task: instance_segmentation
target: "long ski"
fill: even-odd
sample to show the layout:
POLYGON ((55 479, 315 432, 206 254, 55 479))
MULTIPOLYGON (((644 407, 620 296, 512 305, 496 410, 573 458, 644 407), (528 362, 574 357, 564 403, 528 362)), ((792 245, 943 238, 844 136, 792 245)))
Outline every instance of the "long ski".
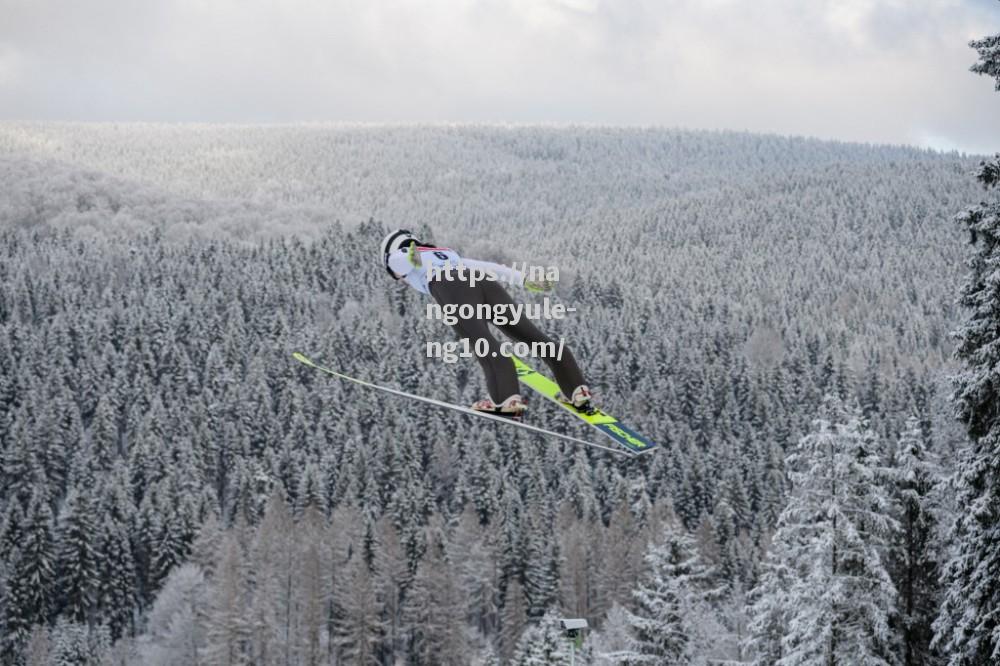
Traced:
POLYGON ((300 352, 295 352, 291 355, 298 361, 306 365, 329 375, 373 389, 398 396, 407 398, 466 414, 489 419, 545 435, 623 455, 630 455, 627 451, 598 444, 574 437, 496 415, 479 411, 453 404, 379 385, 343 374, 318 364, 300 352))
POLYGON ((599 410, 594 410, 591 414, 580 412, 571 405, 559 399, 560 389, 557 383, 535 370, 519 358, 512 356, 519 380, 538 393, 557 404, 565 410, 613 440, 633 454, 641 454, 654 450, 658 445, 624 425, 618 419, 599 410))

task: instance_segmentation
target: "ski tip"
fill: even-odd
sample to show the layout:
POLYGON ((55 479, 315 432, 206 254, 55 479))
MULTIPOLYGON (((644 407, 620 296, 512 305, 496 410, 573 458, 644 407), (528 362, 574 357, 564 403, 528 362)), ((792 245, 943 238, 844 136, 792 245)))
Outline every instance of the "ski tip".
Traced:
POLYGON ((634 455, 641 455, 656 449, 656 444, 650 441, 619 422, 615 421, 607 423, 592 423, 593 426, 617 442, 624 448, 634 455))

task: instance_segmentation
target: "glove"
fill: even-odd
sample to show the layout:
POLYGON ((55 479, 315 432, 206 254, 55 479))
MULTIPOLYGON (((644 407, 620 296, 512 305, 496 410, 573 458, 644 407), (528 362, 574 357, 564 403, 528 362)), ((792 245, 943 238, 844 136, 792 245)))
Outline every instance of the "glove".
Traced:
POLYGON ((554 288, 554 283, 548 280, 536 281, 529 280, 525 278, 523 285, 526 290, 533 293, 540 293, 551 292, 554 288))
POLYGON ((409 245, 408 253, 407 256, 410 263, 416 268, 421 268, 422 264, 421 260, 417 253, 417 244, 414 242, 409 245))

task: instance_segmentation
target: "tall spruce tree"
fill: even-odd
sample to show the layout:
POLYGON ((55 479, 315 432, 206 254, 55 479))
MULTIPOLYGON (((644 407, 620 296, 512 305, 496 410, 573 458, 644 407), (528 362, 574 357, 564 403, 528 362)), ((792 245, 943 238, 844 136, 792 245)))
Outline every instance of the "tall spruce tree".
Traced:
POLYGON ((899 636, 902 666, 922 666, 939 663, 941 658, 929 647, 933 636, 932 624, 937 614, 940 600, 938 524, 936 507, 940 472, 926 447, 918 419, 911 417, 900 440, 893 467, 893 491, 894 513, 900 526, 890 557, 890 571, 899 593, 898 612, 894 620, 899 636))
POLYGON ((761 662, 789 666, 812 664, 850 664, 889 665, 899 662, 890 623, 895 610, 896 593, 885 564, 896 523, 891 516, 885 469, 880 467, 874 434, 865 426, 857 410, 850 415, 836 398, 827 398, 823 416, 788 458, 789 475, 794 487, 789 503, 781 514, 772 550, 760 581, 752 596, 750 644, 756 648, 761 662))
POLYGON ((55 558, 53 535, 53 520, 51 512, 41 492, 35 492, 24 520, 23 533, 19 546, 14 552, 6 587, 4 603, 0 603, 0 660, 4 663, 14 663, 21 648, 27 640, 34 625, 43 625, 48 622, 53 607, 55 558))
POLYGON ((702 562, 692 538, 678 525, 667 524, 659 539, 650 544, 645 555, 646 575, 633 594, 636 607, 628 616, 633 638, 631 661, 654 663, 688 663, 695 659, 699 648, 697 620, 702 613, 705 599, 711 595, 708 588, 710 573, 702 562))
POLYGON ((378 664, 380 651, 387 628, 377 594, 377 585, 361 552, 354 555, 346 565, 333 590, 334 606, 333 612, 337 618, 332 639, 339 657, 347 663, 354 663, 365 666, 378 664))
MULTIPOLYGON (((959 510, 952 529, 953 552, 944 569, 945 599, 935 626, 935 642, 948 656, 948 663, 953 666, 1000 663, 1000 410, 1000 289, 997 278, 997 267, 1000 262, 1000 203, 994 198, 959 213, 957 220, 969 230, 974 249, 967 262, 970 271, 961 292, 961 303, 968 311, 967 320, 958 332, 957 357, 965 366, 958 378, 955 395, 958 416, 965 426, 971 441, 962 454, 955 474, 959 510)), ((979 59, 971 71, 993 77, 1000 91, 1000 38, 1000 34, 973 41, 969 44, 978 51, 979 59)), ((987 190, 994 190, 1000 182, 1000 159, 999 155, 981 164, 976 177, 987 190)))
POLYGON ((99 572, 99 532, 93 504, 87 489, 78 490, 74 489, 69 494, 63 506, 57 531, 59 611, 72 621, 82 623, 93 621, 100 587, 99 572))
POLYGON ((784 655, 783 640, 787 632, 791 609, 788 603, 788 595, 797 574, 796 563, 788 552, 789 545, 785 543, 784 536, 782 540, 773 540, 767 551, 767 559, 757 584, 749 594, 748 613, 750 617, 746 647, 755 656, 751 663, 755 666, 772 666, 780 661, 784 655))

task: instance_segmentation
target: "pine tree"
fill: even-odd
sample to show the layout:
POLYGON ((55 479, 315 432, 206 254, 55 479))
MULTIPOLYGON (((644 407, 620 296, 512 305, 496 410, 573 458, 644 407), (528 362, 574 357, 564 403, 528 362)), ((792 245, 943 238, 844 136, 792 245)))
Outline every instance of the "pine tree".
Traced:
POLYGON ((69 622, 61 618, 56 624, 49 637, 48 663, 54 666, 99 666, 106 663, 110 652, 110 639, 105 627, 89 628, 86 624, 69 622))
POLYGON ((323 659, 324 626, 329 617, 330 591, 326 573, 331 570, 330 546, 323 515, 317 507, 308 506, 301 518, 299 524, 300 539, 296 553, 296 566, 299 592, 296 608, 297 648, 303 662, 309 666, 318 666, 323 659))
POLYGON ((560 512, 559 529, 560 570, 561 608, 568 613, 576 617, 588 617, 592 615, 597 597, 596 583, 597 575, 595 533, 604 532, 603 527, 598 527, 587 521, 576 520, 576 510, 569 501, 564 501, 560 512))
POLYGON ((386 627, 386 643, 391 651, 402 650, 402 625, 404 624, 402 603, 412 582, 413 576, 397 530, 386 515, 376 525, 376 540, 373 566, 375 574, 377 595, 386 627))
POLYGON ((206 595, 205 650, 206 659, 211 663, 223 666, 235 666, 248 661, 252 627, 246 615, 248 597, 246 564, 241 547, 234 533, 228 531, 218 543, 218 564, 206 595))
POLYGON ((418 666, 429 666, 437 664, 458 666, 467 663, 470 648, 466 633, 465 605, 457 579, 452 570, 456 563, 449 562, 442 533, 432 527, 427 554, 419 565, 411 586, 407 592, 403 608, 404 625, 410 634, 408 663, 418 666))
POLYGON ((57 543, 60 601, 60 612, 73 621, 83 623, 92 621, 100 588, 99 571, 99 539, 94 507, 86 490, 72 489, 66 499, 60 517, 56 539, 57 543))
POLYGON ((713 560, 713 565, 720 583, 731 589, 738 589, 742 586, 745 569, 741 560, 737 538, 735 512, 724 495, 717 504, 711 518, 710 524, 714 549, 717 555, 713 560))
POLYGON ((227 535, 227 531, 222 526, 216 514, 209 514, 200 527, 198 532, 192 543, 189 561, 198 565, 207 576, 212 577, 215 573, 215 565, 220 558, 221 544, 227 535))
POLYGON ((585 520, 595 516, 597 502, 593 490, 592 471, 583 448, 577 448, 574 453, 572 466, 569 473, 569 477, 566 482, 565 496, 571 503, 575 511, 578 520, 585 520))
POLYGON ((465 605, 468 623, 484 636, 491 636, 496 632, 499 622, 498 614, 500 573, 495 551, 489 534, 480 527, 478 514, 472 504, 468 504, 460 517, 449 541, 448 546, 455 573, 465 597, 465 605))
POLYGON ((640 581, 644 555, 647 547, 647 532, 639 529, 628 506, 622 503, 614 513, 609 526, 603 530, 599 548, 600 563, 598 567, 599 575, 596 584, 594 609, 600 616, 615 603, 625 604, 631 600, 631 591, 637 587, 640 581))
POLYGON ((592 656, 592 663, 596 666, 629 666, 643 660, 633 649, 635 643, 632 634, 632 628, 628 611, 622 606, 615 604, 609 610, 600 626, 600 630, 592 631, 587 637, 586 644, 592 656))
POLYGON ((172 571, 165 580, 161 591, 148 614, 146 632, 140 645, 141 663, 153 666, 171 666, 175 664, 200 664, 205 651, 205 631, 202 619, 206 608, 206 587, 203 572, 194 564, 183 564, 172 571))
POLYGON ((516 579, 512 579, 507 582, 502 608, 500 626, 500 655, 505 664, 512 657, 518 641, 527 622, 528 618, 523 588, 516 579))
POLYGON ((703 599, 709 596, 708 583, 709 572, 701 561, 692 539, 678 525, 664 525, 659 539, 648 546, 644 558, 647 568, 642 581, 633 592, 636 609, 628 614, 633 640, 632 650, 638 661, 648 661, 660 663, 689 663, 700 649, 695 621, 702 612, 703 599))
POLYGON ((296 575, 294 555, 295 541, 292 536, 294 527, 291 508, 284 498, 284 492, 277 485, 268 500, 264 516, 258 528, 249 553, 249 568, 253 576, 254 595, 246 613, 252 629, 251 637, 253 659, 265 662, 272 660, 288 660, 295 643, 293 639, 293 610, 296 604, 296 575))
POLYGON ((96 469, 110 471, 118 457, 121 449, 118 420, 119 416, 118 410, 109 396, 101 396, 97 403, 96 412, 89 431, 89 436, 93 462, 96 469))
POLYGON ((524 562, 523 583, 528 606, 527 611, 529 616, 539 618, 556 599, 558 592, 558 544, 551 531, 551 527, 543 524, 543 518, 537 515, 529 514, 527 518, 527 525, 524 534, 524 562))
POLYGON ((896 592, 885 565, 896 524, 890 515, 886 470, 880 467, 874 434, 867 430, 857 410, 849 415, 836 398, 827 398, 823 418, 817 419, 812 432, 803 438, 788 461, 794 492, 781 516, 762 578, 752 595, 751 643, 758 645, 760 660, 776 653, 775 634, 781 633, 779 666, 832 663, 897 664, 897 647, 889 624, 895 609, 896 592))
POLYGON ((34 424, 33 441, 37 443, 35 450, 45 472, 46 477, 53 485, 58 493, 66 488, 68 464, 70 460, 69 453, 77 444, 81 429, 76 408, 67 390, 63 388, 49 399, 41 401, 40 412, 34 424))
POLYGON ((127 523, 118 522, 111 515, 105 514, 102 527, 99 552, 100 556, 99 570, 100 576, 98 595, 98 613, 101 621, 107 624, 112 640, 116 640, 132 627, 133 615, 137 605, 135 570, 127 523))
MULTIPOLYGON (((17 379, 16 362, 10 342, 6 327, 0 327, 0 442, 7 441, 8 428, 12 419, 12 414, 17 395, 17 379)), ((5 319, 0 313, 0 323, 5 319)), ((4 300, 1 292, 0 292, 0 301, 4 300)))
POLYGON ((550 610, 530 624, 524 632, 517 644, 513 657, 509 662, 510 666, 568 666, 570 662, 570 645, 563 633, 559 620, 559 615, 554 611, 550 610))
POLYGON ((150 565, 150 583, 154 588, 158 586, 174 568, 185 560, 189 551, 189 540, 190 536, 187 532, 184 518, 179 510, 168 506, 163 508, 166 512, 157 522, 158 531, 155 536, 150 565))
MULTIPOLYGON (((962 289, 961 302, 968 310, 968 319, 958 333, 959 342, 956 354, 966 368, 959 376, 955 396, 959 418, 964 423, 972 442, 962 453, 956 471, 958 514, 952 527, 953 554, 942 570, 945 597, 935 628, 935 644, 948 655, 950 666, 995 663, 1000 657, 1000 562, 1000 415, 995 407, 1000 403, 997 372, 1000 311, 1000 297, 996 285, 996 266, 1000 258, 1000 202, 993 200, 965 210, 957 218, 969 231, 977 250, 967 263, 971 270, 962 289)), ((970 42, 979 54, 979 60, 971 70, 994 77, 1000 91, 1000 38, 1000 34, 970 42)), ((981 163, 977 178, 987 190, 1000 186, 1000 160, 999 156, 981 163)))
POLYGON ((938 556, 936 504, 940 473, 924 443, 924 437, 917 419, 912 416, 907 422, 907 428, 900 440, 893 470, 893 489, 894 513, 900 528, 892 550, 890 562, 893 579, 899 592, 898 615, 895 619, 902 653, 901 663, 905 666, 921 666, 938 663, 940 657, 929 648, 933 635, 932 624, 936 616, 940 601, 940 569, 938 556))
POLYGON ((130 532, 133 544, 133 555, 136 569, 137 591, 140 600, 143 605, 151 603, 158 587, 159 580, 154 582, 152 572, 152 560, 156 552, 157 536, 160 530, 159 508, 157 504, 157 493, 154 488, 154 492, 146 493, 133 516, 130 532))
POLYGON ((310 506, 324 512, 328 502, 324 495, 318 467, 311 463, 305 466, 296 491, 296 513, 300 515, 310 506))
POLYGON ((748 596, 748 614, 750 618, 746 648, 755 655, 754 666, 772 666, 779 663, 784 655, 783 639, 787 635, 791 611, 789 600, 789 594, 797 574, 795 562, 787 549, 784 539, 773 541, 767 551, 767 559, 757 584, 748 596))
POLYGON ((370 666, 377 665, 380 647, 387 628, 380 611, 375 581, 361 553, 355 554, 345 568, 343 574, 333 592, 336 614, 339 619, 336 626, 334 639, 339 655, 348 663, 370 666))
POLYGON ((4 592, 4 603, 0 604, 0 628, 2 635, 0 646, 0 656, 4 663, 13 663, 31 633, 33 625, 43 625, 49 621, 54 606, 55 560, 52 514, 40 493, 35 492, 22 525, 23 534, 16 549, 11 552, 10 568, 4 592))
POLYGON ((20 444, 33 441, 28 426, 23 419, 15 420, 11 428, 12 432, 11 441, 19 444, 9 446, 0 450, 0 480, 3 484, 4 495, 12 500, 11 506, 7 507, 7 514, 14 510, 23 511, 31 499, 33 493, 37 490, 45 491, 46 496, 51 496, 50 484, 39 455, 35 452, 33 446, 20 444))

